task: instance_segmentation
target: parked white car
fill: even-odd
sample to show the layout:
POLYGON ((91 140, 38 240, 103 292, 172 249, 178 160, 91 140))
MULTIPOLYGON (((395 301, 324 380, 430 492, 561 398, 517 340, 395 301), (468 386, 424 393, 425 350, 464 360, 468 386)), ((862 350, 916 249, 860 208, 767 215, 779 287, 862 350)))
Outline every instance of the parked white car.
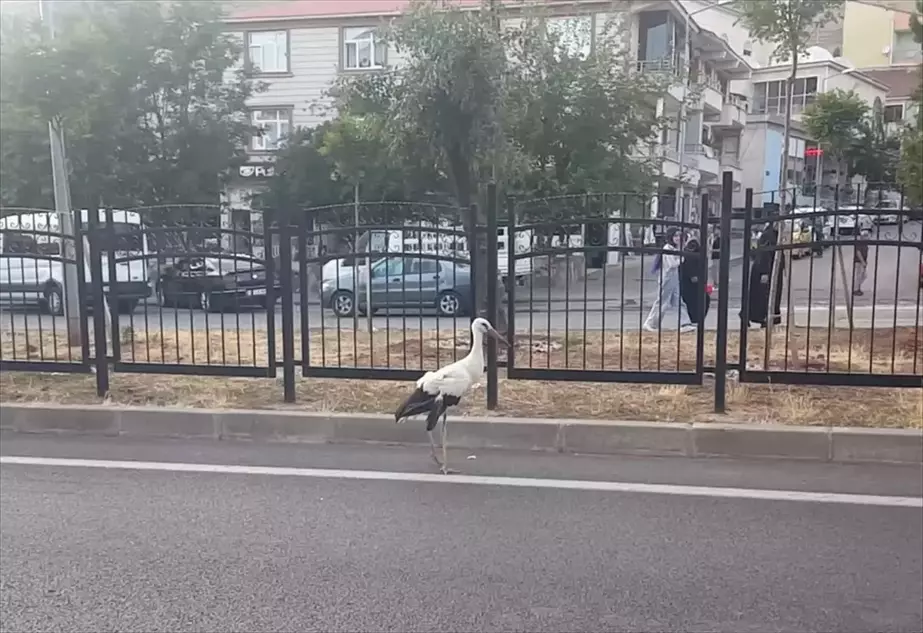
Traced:
POLYGON ((839 211, 833 216, 833 222, 837 235, 848 234, 846 235, 856 234, 858 231, 867 230, 871 231, 873 227, 873 222, 871 217, 867 214, 861 212, 862 207, 854 206, 846 206, 844 207, 839 207, 839 211))
MULTIPOLYGON (((62 315, 64 311, 65 264, 61 261, 62 242, 57 214, 52 212, 38 212, 6 215, 0 221, 0 305, 36 305, 53 315, 62 315)), ((124 260, 115 263, 116 291, 120 312, 131 312, 142 299, 152 294, 144 258, 147 251, 147 240, 142 228, 139 213, 117 211, 113 213, 115 242, 108 245, 102 255, 102 281, 108 296, 110 285, 109 256, 124 260)), ((84 278, 89 281, 91 277, 88 263, 84 262, 84 278)), ((85 225, 88 219, 87 210, 82 210, 82 220, 85 225)), ((84 295, 88 302, 93 300, 89 291, 84 295)), ((104 212, 100 211, 100 223, 105 221, 104 212)), ((88 283, 88 290, 94 286, 88 283)))

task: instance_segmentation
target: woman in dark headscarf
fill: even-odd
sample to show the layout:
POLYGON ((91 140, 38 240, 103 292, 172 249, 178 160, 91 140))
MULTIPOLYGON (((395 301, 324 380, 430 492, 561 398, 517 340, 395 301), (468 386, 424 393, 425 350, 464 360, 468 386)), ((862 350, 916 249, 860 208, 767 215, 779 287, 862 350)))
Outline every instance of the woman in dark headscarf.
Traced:
MULTIPOLYGON (((748 319, 750 324, 757 323, 762 327, 766 327, 768 314, 770 286, 770 281, 774 260, 777 253, 781 256, 783 251, 767 250, 777 244, 778 238, 778 231, 770 221, 764 228, 757 242, 749 277, 748 310, 748 319)), ((784 258, 779 268, 776 286, 776 294, 774 302, 774 324, 781 324, 781 310, 782 282, 784 271, 784 258)))
POLYGON ((680 266, 680 283, 681 297, 686 306, 691 323, 697 324, 707 316, 711 298, 705 291, 705 280, 702 275, 702 253, 697 239, 691 238, 684 247, 685 255, 680 266))

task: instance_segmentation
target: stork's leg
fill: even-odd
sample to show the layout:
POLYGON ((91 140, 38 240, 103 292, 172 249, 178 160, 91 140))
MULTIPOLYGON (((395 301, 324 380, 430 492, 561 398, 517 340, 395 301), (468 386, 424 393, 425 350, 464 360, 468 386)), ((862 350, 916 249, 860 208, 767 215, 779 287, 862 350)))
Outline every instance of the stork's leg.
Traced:
POLYGON ((442 459, 441 470, 443 474, 457 474, 459 471, 449 469, 447 465, 447 413, 444 413, 442 423, 442 459))
POLYGON ((442 463, 437 456, 436 447, 434 436, 432 430, 427 431, 431 447, 431 455, 437 466, 442 467, 442 463))

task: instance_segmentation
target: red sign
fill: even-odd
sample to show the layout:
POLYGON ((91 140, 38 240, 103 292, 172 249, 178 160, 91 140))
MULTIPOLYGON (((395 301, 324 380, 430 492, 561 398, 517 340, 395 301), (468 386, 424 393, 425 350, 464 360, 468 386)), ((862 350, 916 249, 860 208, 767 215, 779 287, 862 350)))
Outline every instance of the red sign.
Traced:
POLYGON ((823 150, 819 148, 807 148, 805 151, 805 156, 815 157, 823 155, 823 150))

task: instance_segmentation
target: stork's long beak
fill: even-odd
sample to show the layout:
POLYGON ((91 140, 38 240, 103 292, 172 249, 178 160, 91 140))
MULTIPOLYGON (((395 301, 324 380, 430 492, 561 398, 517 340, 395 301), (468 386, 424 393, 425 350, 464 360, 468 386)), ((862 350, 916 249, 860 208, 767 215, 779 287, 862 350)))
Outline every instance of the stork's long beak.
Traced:
POLYGON ((497 341, 501 343, 508 348, 511 348, 512 346, 509 341, 508 341, 503 337, 495 329, 491 327, 488 331, 488 335, 495 339, 497 341))

